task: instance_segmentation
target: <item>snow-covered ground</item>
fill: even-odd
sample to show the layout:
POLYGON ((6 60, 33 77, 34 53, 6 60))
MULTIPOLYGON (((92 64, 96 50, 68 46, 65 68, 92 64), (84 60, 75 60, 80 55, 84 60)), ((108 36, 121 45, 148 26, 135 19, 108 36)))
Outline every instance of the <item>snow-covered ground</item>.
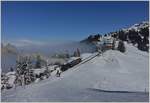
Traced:
MULTIPOLYGON (((115 102, 118 101, 148 101, 149 87, 148 83, 149 81, 149 63, 148 61, 149 57, 148 53, 137 50, 137 48, 131 45, 127 44, 126 45, 126 52, 122 53, 118 51, 113 50, 109 50, 104 53, 100 56, 98 56, 89 61, 84 64, 77 66, 74 67, 61 74, 60 78, 54 76, 53 74, 50 78, 37 83, 32 84, 24 87, 18 87, 15 89, 13 89, 2 91, 2 101, 29 101, 38 102, 55 101, 59 102, 60 101, 66 102, 67 101, 77 101, 75 102, 84 101, 89 101, 87 102, 96 101, 104 101, 102 102, 111 101, 115 102)), ((81 56, 86 57, 93 55, 91 54, 86 54, 81 56)))

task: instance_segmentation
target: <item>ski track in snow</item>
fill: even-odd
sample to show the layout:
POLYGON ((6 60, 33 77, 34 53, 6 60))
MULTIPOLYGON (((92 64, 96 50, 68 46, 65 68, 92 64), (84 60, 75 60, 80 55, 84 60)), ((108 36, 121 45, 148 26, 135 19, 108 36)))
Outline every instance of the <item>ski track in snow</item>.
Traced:
POLYGON ((133 102, 140 101, 148 101, 148 94, 149 96, 148 87, 149 89, 148 80, 148 72, 148 60, 149 56, 148 53, 142 52, 138 50, 134 47, 130 45, 126 44, 127 51, 123 54, 118 51, 109 50, 104 53, 100 56, 98 56, 89 61, 81 65, 76 66, 70 69, 63 73, 62 74, 60 78, 55 77, 55 75, 53 75, 48 79, 23 87, 18 87, 15 89, 8 90, 2 91, 2 101, 28 101, 37 102, 43 101, 41 102, 56 101, 58 102, 61 101, 65 102, 70 101, 77 101, 75 102, 84 101, 89 101, 87 102, 94 101, 101 101, 105 102, 110 101, 125 101, 123 102, 132 101, 130 102, 135 101, 133 102))

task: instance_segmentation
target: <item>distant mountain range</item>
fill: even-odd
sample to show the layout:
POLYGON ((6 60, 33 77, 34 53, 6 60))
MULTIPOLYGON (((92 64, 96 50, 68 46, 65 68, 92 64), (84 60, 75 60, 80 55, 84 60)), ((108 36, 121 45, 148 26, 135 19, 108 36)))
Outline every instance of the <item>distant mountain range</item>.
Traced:
POLYGON ((3 55, 12 54, 17 55, 18 51, 16 47, 13 45, 9 43, 5 45, 2 43, 1 46, 1 51, 3 55))
POLYGON ((1 44, 1 64, 2 72, 6 72, 11 68, 9 67, 14 67, 15 65, 18 53, 18 51, 16 47, 9 43, 5 45, 3 44, 1 44))

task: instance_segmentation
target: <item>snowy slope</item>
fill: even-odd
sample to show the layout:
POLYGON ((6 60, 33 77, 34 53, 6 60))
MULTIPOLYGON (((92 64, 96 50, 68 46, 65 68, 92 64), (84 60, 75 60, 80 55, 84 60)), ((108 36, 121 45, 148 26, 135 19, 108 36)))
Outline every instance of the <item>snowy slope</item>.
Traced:
POLYGON ((2 92, 2 101, 35 101, 33 102, 40 101, 148 101, 148 93, 144 93, 149 91, 148 90, 148 60, 149 56, 148 53, 139 51, 136 47, 134 47, 131 45, 126 44, 127 52, 124 54, 118 51, 114 51, 110 50, 106 51, 103 55, 95 58, 89 61, 84 64, 70 69, 62 74, 60 78, 55 78, 57 77, 53 76, 46 80, 30 85, 23 87, 18 87, 18 88, 5 91, 2 92))

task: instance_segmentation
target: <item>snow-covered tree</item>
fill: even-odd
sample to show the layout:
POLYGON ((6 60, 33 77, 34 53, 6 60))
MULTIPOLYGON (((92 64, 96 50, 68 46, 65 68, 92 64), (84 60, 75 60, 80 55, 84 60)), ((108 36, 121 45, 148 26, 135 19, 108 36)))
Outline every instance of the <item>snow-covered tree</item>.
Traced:
POLYGON ((34 79, 32 72, 31 73, 32 66, 31 57, 26 56, 22 57, 24 56, 20 56, 18 60, 16 62, 17 67, 16 70, 16 82, 14 83, 21 85, 26 85, 30 83, 34 80, 33 77, 34 79), (21 61, 18 61, 19 60, 21 61))

